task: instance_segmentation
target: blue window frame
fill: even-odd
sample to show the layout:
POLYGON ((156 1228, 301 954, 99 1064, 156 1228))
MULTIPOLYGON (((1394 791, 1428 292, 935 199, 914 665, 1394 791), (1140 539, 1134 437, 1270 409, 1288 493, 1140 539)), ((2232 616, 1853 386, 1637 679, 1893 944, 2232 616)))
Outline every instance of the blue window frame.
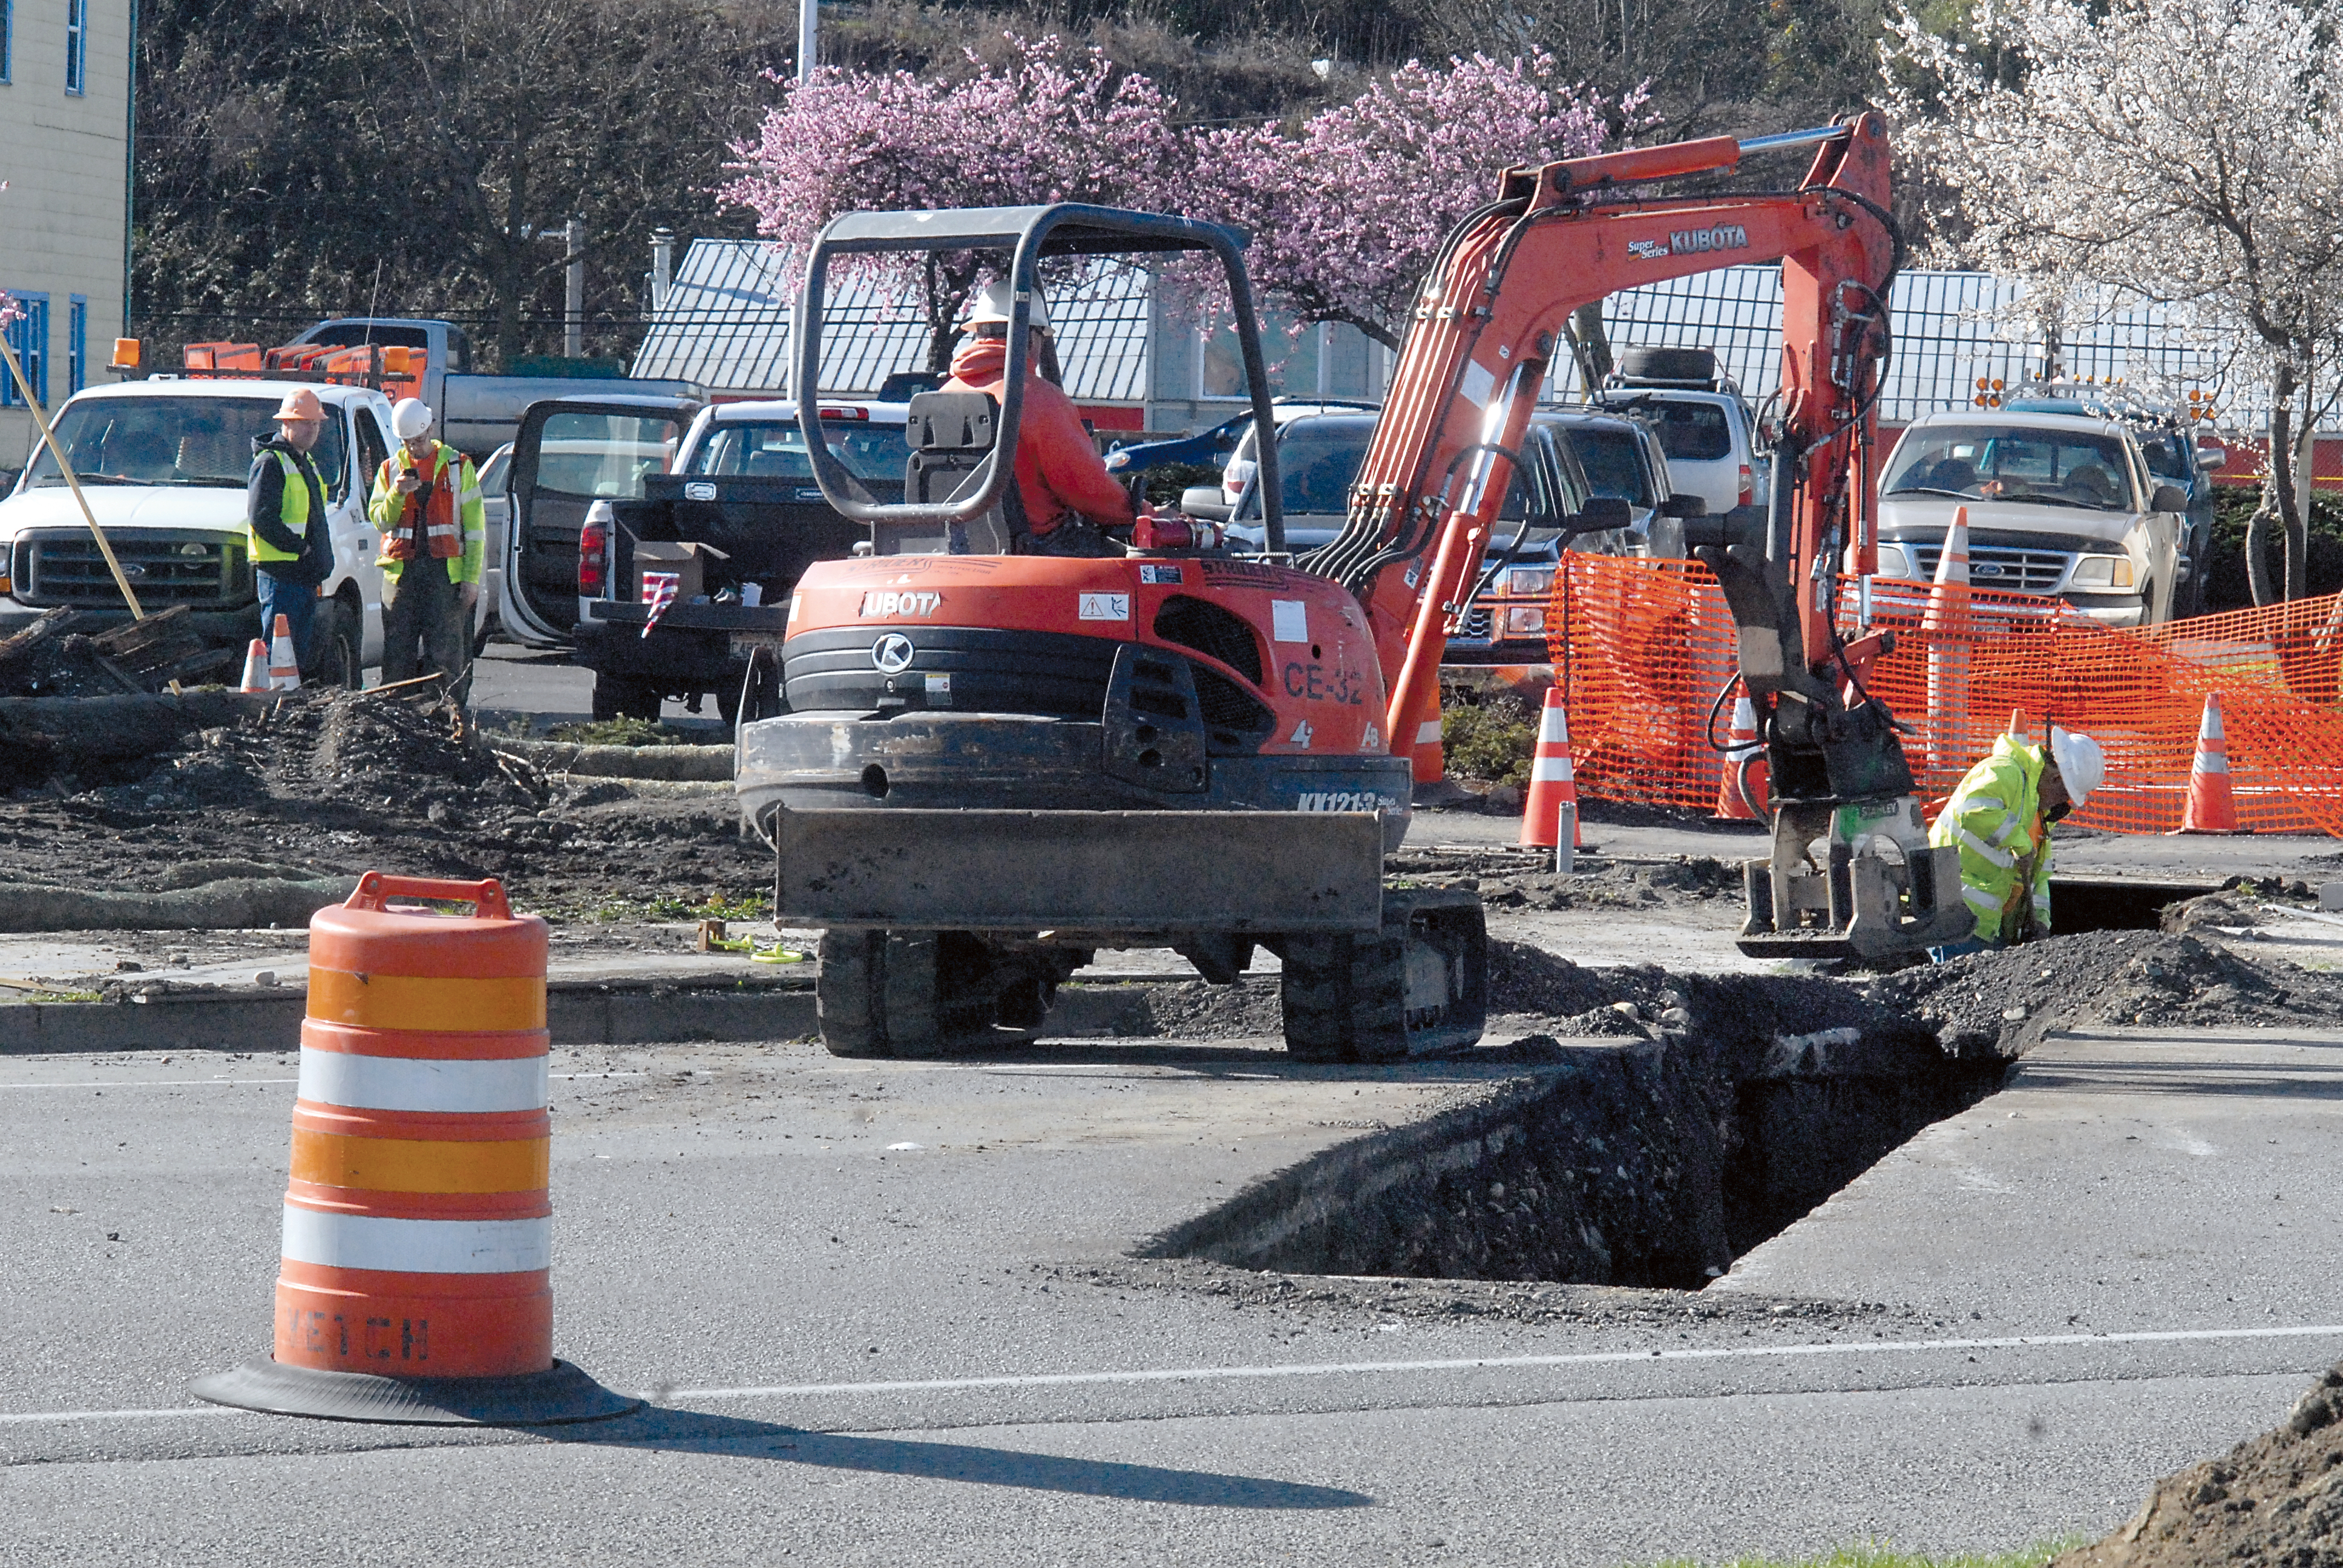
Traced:
POLYGON ((86 297, 73 294, 69 298, 66 346, 69 396, 83 390, 87 384, 87 346, 88 304, 86 297))
POLYGON ((86 52, 86 0, 65 0, 66 14, 65 91, 70 95, 80 95, 85 91, 86 52))
MULTIPOLYGON (((48 295, 8 291, 23 314, 5 329, 8 345, 15 354, 36 401, 45 407, 48 401, 47 378, 49 303, 48 295)), ((5 385, 0 387, 0 407, 23 407, 23 397, 13 376, 0 375, 5 385)))
POLYGON ((0 85, 8 84, 12 79, 13 59, 13 18, 14 0, 0 0, 0 85))

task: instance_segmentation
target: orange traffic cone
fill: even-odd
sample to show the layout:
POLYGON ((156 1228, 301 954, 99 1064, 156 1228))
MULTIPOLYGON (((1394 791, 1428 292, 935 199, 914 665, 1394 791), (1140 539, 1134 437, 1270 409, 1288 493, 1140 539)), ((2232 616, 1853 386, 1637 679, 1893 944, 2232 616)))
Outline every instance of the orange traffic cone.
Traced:
POLYGON ((2219 699, 2217 692, 2207 695, 2192 768, 2182 824, 2175 832, 2184 834, 2234 834, 2242 832, 2236 811, 2219 699))
POLYGON ((1569 871, 1574 850, 1583 847, 1564 695, 1559 688, 1549 688, 1545 693, 1519 843, 1524 847, 1555 849, 1558 871, 1569 871))
POLYGON ((1749 820, 1757 819, 1765 809, 1769 792, 1768 766, 1756 737, 1755 709, 1745 688, 1736 698, 1714 815, 1721 820, 1749 820), (1741 786, 1745 766, 1756 799, 1745 799, 1741 786))
POLYGON ((2007 731, 2009 738, 2017 744, 2030 744, 2030 721, 2024 708, 2016 708, 2012 710, 2007 731))
POLYGON ((1432 718, 1419 724, 1413 755, 1413 781, 1418 785, 1440 782, 1444 777, 1444 751, 1443 744, 1443 720, 1436 710, 1432 718))
POLYGON ((539 917, 511 915, 501 886, 367 873, 347 903, 320 910, 311 920, 309 984, 282 1223, 272 1358, 193 1381, 190 1392, 214 1402, 281 1413, 383 1422, 534 1423, 598 1419, 639 1407, 552 1354, 546 1002, 547 926, 539 917), (477 913, 458 919, 389 898, 472 902, 477 913))
POLYGON ((279 612, 275 618, 269 653, 268 690, 294 690, 300 686, 300 677, 287 618, 279 612))
POLYGON ((1972 598, 1967 510, 1956 506, 1947 529, 1922 619, 1926 674, 1926 752, 1929 772, 1958 775, 1968 768, 1974 751, 1968 733, 1971 683, 1972 598))
POLYGON ((250 640, 242 673, 239 690, 244 693, 261 693, 270 689, 268 647, 263 640, 256 638, 250 640))

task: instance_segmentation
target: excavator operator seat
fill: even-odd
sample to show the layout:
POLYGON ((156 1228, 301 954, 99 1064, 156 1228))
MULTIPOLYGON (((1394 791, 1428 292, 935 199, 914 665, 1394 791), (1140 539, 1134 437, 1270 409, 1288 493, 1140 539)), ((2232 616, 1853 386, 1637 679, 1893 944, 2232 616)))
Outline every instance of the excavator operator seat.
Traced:
MULTIPOLYGON (((905 438, 910 449, 905 474, 904 501, 912 504, 935 504, 956 499, 974 489, 976 477, 995 444, 999 408, 990 396, 978 392, 930 392, 914 395, 909 405, 905 438)), ((998 505, 963 525, 873 523, 873 554, 1009 554, 1012 536, 1021 530, 1022 508, 1013 478, 998 505)))

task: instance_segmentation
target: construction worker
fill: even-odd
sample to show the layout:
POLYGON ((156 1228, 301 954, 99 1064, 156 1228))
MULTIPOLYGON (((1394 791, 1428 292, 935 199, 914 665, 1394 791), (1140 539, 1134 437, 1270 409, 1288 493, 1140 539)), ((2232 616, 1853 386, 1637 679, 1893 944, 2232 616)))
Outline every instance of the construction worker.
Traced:
POLYGON ((2046 746, 2034 746, 2003 734, 1988 755, 1966 774, 1930 830, 1931 845, 1959 849, 1963 897, 1976 917, 1972 934, 1962 940, 1929 950, 1935 960, 2013 945, 2051 933, 2051 825, 2085 802, 2105 778, 2103 749, 2093 739, 2053 726, 2046 746))
POLYGON ((277 616, 285 616, 299 668, 312 668, 312 635, 319 585, 333 574, 334 554, 322 482, 310 456, 324 433, 327 412, 317 394, 305 387, 287 395, 274 417, 279 431, 274 438, 256 438, 247 485, 248 555, 253 564, 258 596, 262 640, 271 639, 277 616))
POLYGON ((382 464, 374 478, 368 518, 386 537, 380 558, 385 575, 383 682, 387 685, 416 677, 421 656, 427 656, 460 701, 468 694, 472 619, 479 591, 485 545, 485 511, 478 477, 470 458, 432 437, 433 411, 418 399, 408 397, 392 408, 394 429, 401 443, 382 464))
MULTIPOLYGON (((1125 548, 1106 530, 1129 530, 1136 519, 1130 498, 1108 471, 1069 397, 1040 373, 1049 327, 1045 303, 1037 290, 1029 307, 1031 337, 1014 463, 1016 503, 1007 509, 1012 554, 1121 557, 1125 548)), ((997 282, 985 288, 967 325, 971 336, 951 360, 952 377, 941 391, 982 392, 1001 401, 1012 297, 1008 283, 997 282)))

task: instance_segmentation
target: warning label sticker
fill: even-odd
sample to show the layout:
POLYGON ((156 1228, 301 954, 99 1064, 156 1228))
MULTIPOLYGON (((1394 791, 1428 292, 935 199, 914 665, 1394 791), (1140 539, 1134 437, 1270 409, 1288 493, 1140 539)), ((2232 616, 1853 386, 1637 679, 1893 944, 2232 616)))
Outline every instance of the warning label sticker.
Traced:
POLYGON ((1131 595, 1085 591, 1079 595, 1079 618, 1085 621, 1128 621, 1131 618, 1131 595))

